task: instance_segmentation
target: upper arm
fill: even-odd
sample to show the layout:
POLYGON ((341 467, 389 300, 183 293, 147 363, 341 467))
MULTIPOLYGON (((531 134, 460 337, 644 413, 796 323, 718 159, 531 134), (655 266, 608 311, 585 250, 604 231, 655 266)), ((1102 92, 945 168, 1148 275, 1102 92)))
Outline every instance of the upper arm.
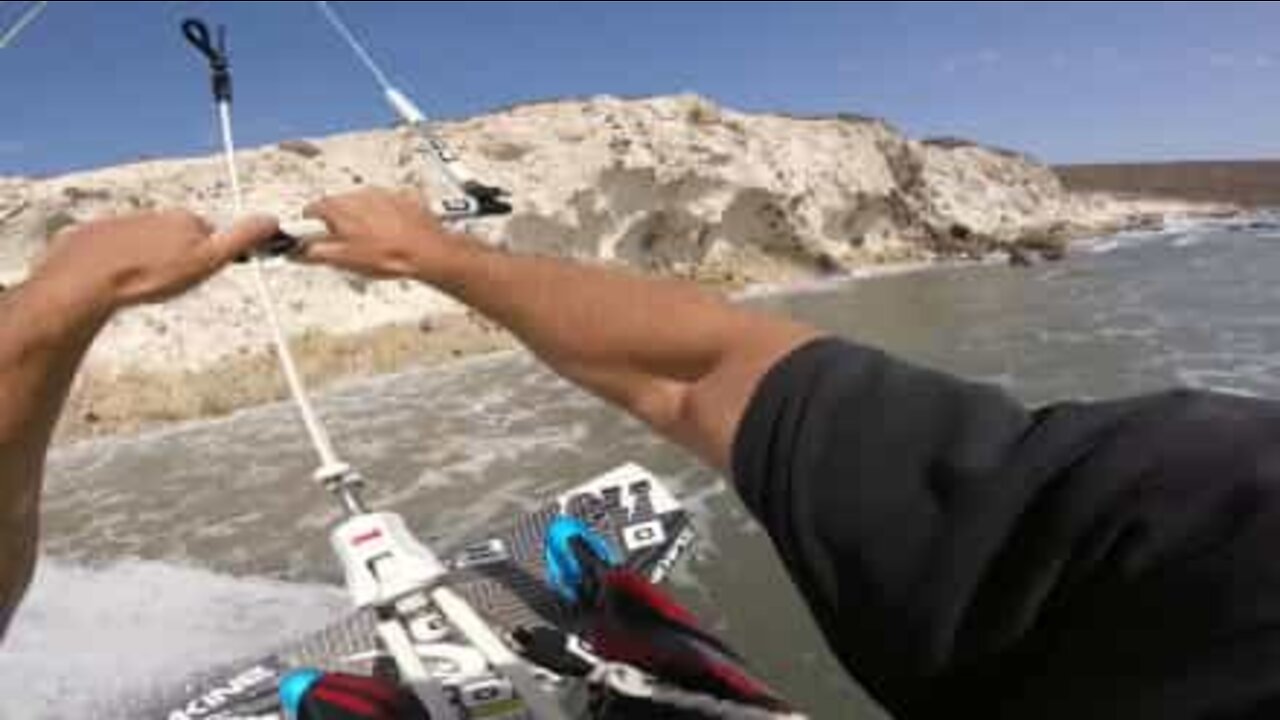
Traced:
POLYGON ((722 350, 706 372, 692 381, 663 381, 652 391, 655 412, 637 412, 656 419, 655 426, 666 435, 696 454, 711 466, 727 474, 730 470, 733 441, 750 400, 761 379, 773 365, 801 345, 819 335, 816 330, 784 319, 754 314, 743 313, 742 322, 735 325, 722 350))

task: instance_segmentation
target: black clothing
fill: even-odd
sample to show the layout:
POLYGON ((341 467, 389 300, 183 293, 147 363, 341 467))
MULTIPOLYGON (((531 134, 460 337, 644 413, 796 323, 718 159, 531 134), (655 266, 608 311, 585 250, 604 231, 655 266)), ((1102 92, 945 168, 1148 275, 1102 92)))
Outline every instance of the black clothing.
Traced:
POLYGON ((800 347, 770 370, 757 388, 734 441, 733 468, 738 491, 767 531, 841 662, 898 718, 1211 718, 1280 717, 1280 403, 1185 390, 1107 403, 1062 403, 1031 412, 999 390, 902 363, 874 350, 828 337, 800 347))

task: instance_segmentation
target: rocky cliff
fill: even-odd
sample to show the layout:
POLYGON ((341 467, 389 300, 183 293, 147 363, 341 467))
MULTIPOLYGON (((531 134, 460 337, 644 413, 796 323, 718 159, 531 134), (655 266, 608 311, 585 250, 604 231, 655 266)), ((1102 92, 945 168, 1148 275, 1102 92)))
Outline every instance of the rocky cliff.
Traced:
MULTIPOLYGON (((761 282, 780 283, 877 263, 1008 252, 1022 259, 1025 249, 1053 254, 1066 236, 1115 228, 1152 212, 1177 209, 1067 193, 1051 170, 1023 156, 954 140, 915 142, 881 121, 851 116, 811 119, 734 112, 693 95, 638 100, 598 99, 526 105, 441 127, 442 134, 481 178, 511 190, 516 210, 507 218, 474 223, 472 231, 513 249, 618 263, 737 286, 761 282)), ((0 282, 19 280, 50 234, 69 224, 106 213, 170 205, 187 206, 214 218, 223 218, 230 199, 218 157, 153 161, 40 180, 0 179, 0 282)), ((118 317, 95 347, 89 366, 98 376, 118 379, 131 373, 192 373, 258 354, 266 342, 240 270, 234 269, 168 306, 137 309, 118 317)), ((249 207, 290 218, 317 196, 364 185, 423 186, 425 173, 410 136, 401 130, 378 130, 289 143, 243 152, 239 159, 249 207)), ((430 290, 405 283, 369 283, 321 270, 280 265, 271 269, 272 284, 295 334, 333 338, 368 332, 378 327, 417 327, 423 318, 461 310, 430 290)))

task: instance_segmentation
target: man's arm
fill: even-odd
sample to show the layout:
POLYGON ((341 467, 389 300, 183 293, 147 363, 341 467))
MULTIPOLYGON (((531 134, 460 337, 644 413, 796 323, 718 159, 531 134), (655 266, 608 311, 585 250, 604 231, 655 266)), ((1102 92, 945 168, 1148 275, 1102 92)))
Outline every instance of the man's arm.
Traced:
POLYGON ((100 329, 117 309, 130 305, 161 300, 195 285, 247 248, 256 245, 274 232, 274 223, 263 220, 247 221, 223 235, 211 237, 209 228, 195 216, 181 212, 163 212, 102 221, 75 228, 56 236, 45 259, 27 282, 0 298, 0 634, 5 629, 30 579, 35 561, 39 502, 45 456, 55 424, 80 361, 100 329))
POLYGON ((45 452, 57 417, 78 364, 106 318, 106 313, 72 294, 67 294, 46 282, 34 280, 4 295, 0 303, 0 416, 0 520, 0 628, 5 627, 30 579, 33 568, 36 548, 39 497, 45 452))
POLYGON ((1199 393, 1178 393, 1106 403, 1065 403, 1031 412, 998 388, 954 378, 833 337, 807 343, 814 330, 734 309, 681 284, 646 280, 554 261, 503 256, 441 231, 407 199, 369 192, 323 202, 312 209, 336 235, 308 249, 306 257, 370 275, 424 278, 506 325, 564 374, 628 408, 723 467, 733 447, 734 481, 748 508, 761 521, 840 661, 897 717, 1273 717, 1280 702, 1280 469, 1280 403, 1199 393))
POLYGON ((436 286, 505 327, 557 372, 639 417, 665 436, 693 450, 714 467, 727 471, 734 432, 760 376, 783 355, 817 334, 816 330, 791 321, 738 308, 686 282, 655 279, 559 260, 519 256, 490 249, 474 240, 445 231, 413 198, 375 189, 320 201, 308 213, 327 222, 334 236, 309 246, 303 258, 374 276, 415 278, 436 286))

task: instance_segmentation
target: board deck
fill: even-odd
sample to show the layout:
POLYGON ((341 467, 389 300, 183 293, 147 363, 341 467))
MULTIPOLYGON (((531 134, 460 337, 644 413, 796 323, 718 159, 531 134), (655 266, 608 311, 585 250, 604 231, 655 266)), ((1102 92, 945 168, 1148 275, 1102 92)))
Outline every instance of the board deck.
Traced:
MULTIPOLYGON (((625 565, 656 583, 661 582, 695 539, 688 512, 659 480, 639 465, 628 464, 595 478, 546 502, 536 511, 514 517, 485 536, 441 555, 451 571, 446 582, 504 636, 521 627, 553 626, 572 629, 576 618, 573 609, 559 598, 544 581, 543 540, 548 523, 559 514, 574 516, 595 528, 619 550, 625 565)), ((187 720, 269 719, 280 717, 276 689, 282 674, 299 667, 367 674, 376 671, 378 663, 387 661, 379 649, 373 619, 368 612, 355 612, 340 621, 285 644, 273 652, 197 674, 175 688, 148 698, 123 702, 125 716, 187 720)))

